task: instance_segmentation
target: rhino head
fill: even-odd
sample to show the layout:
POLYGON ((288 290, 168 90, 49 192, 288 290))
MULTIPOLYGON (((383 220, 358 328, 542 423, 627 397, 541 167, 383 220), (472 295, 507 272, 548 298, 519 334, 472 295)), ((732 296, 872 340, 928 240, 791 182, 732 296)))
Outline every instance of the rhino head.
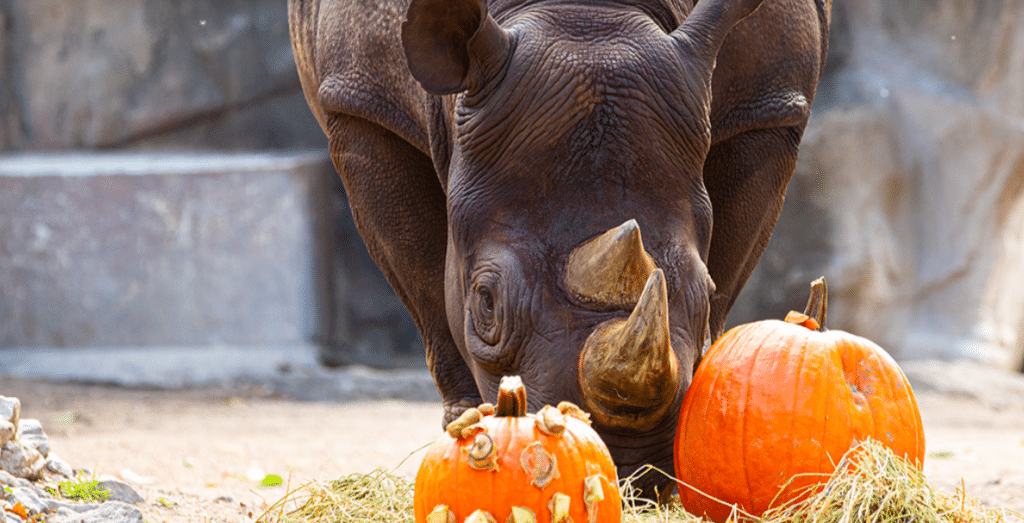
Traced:
POLYGON ((729 28, 756 8, 761 0, 702 0, 679 27, 671 27, 672 12, 635 5, 613 9, 598 1, 588 8, 572 2, 508 3, 479 0, 413 0, 401 32, 410 71, 428 93, 445 96, 431 142, 447 190, 449 227, 445 284, 448 325, 484 399, 493 401, 502 375, 520 374, 529 392, 530 409, 568 399, 587 409, 624 476, 647 462, 672 471, 672 443, 681 401, 708 335, 709 298, 715 289, 707 268, 712 222, 711 205, 701 171, 711 143, 710 85, 717 52, 729 28))

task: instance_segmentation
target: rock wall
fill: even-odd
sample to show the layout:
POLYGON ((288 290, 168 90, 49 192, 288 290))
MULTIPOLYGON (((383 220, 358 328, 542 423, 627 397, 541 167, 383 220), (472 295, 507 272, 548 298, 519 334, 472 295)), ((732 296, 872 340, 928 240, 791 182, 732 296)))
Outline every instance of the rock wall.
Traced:
POLYGON ((0 151, 85 148, 116 149, 146 147, 241 149, 324 147, 327 143, 303 99, 289 43, 285 0, 1 0, 0 5, 0 151))
POLYGON ((803 305, 810 279, 824 273, 831 283, 830 325, 874 339, 900 358, 970 359, 1019 370, 1024 362, 1024 34, 1024 1, 960 2, 953 0, 887 2, 880 0, 840 0, 835 5, 830 70, 820 85, 814 115, 803 140, 800 161, 774 238, 731 321, 735 323, 780 314, 803 305))
MULTIPOLYGON (((901 358, 968 358, 1018 370, 1024 363, 1024 99, 1024 0, 929 1, 835 0, 829 64, 775 237, 730 318, 732 324, 780 315, 805 303, 808 281, 823 273, 832 285, 831 325, 875 339, 901 358)), ((0 150, 167 148, 261 149, 302 147, 324 150, 327 143, 303 100, 291 56, 284 0, 0 0, 0 150)), ((346 362, 353 353, 363 359, 394 342, 387 332, 397 329, 407 341, 411 326, 350 228, 338 241, 337 275, 330 290, 346 312, 328 326, 331 361, 346 362), (365 323, 367 336, 351 333, 365 323)), ((342 193, 338 192, 336 219, 347 220, 342 193)))

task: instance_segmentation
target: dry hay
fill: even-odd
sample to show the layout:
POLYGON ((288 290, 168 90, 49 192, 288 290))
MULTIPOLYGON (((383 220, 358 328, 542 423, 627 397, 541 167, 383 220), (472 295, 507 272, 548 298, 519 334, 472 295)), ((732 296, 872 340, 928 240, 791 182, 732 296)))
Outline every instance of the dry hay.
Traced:
MULTIPOLYGON (((870 440, 853 448, 840 462, 837 470, 819 492, 803 500, 771 510, 759 519, 736 510, 733 517, 737 523, 849 523, 930 522, 975 523, 1004 522, 1009 516, 1024 517, 1013 511, 981 508, 961 489, 954 495, 939 492, 928 485, 922 472, 896 457, 879 443, 870 440)), ((264 523, 413 523, 413 483, 382 469, 368 474, 353 474, 332 482, 313 482, 293 490, 267 510, 257 521, 264 523)), ((623 499, 627 501, 623 518, 624 523, 701 523, 702 519, 687 513, 680 507, 677 496, 668 506, 660 507, 636 498, 627 479, 624 483, 623 499)))
POLYGON ((263 523, 410 523, 414 522, 413 509, 413 483, 384 469, 378 469, 368 474, 357 473, 329 482, 311 482, 289 492, 281 499, 268 508, 256 521, 263 523))

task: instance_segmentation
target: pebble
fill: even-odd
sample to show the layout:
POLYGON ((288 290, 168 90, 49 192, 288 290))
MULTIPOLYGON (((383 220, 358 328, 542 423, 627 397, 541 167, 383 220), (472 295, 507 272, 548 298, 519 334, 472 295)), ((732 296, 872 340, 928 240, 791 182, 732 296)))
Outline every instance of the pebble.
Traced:
POLYGON ((52 517, 48 521, 52 523, 145 523, 142 514, 137 508, 125 503, 114 501, 108 501, 91 510, 79 513, 75 513, 65 510, 60 510, 52 517))
POLYGON ((9 421, 4 420, 0 420, 0 446, 14 439, 16 435, 17 429, 14 424, 9 421))
POLYGON ((18 428, 18 440, 27 447, 33 448, 44 458, 48 457, 49 449, 48 438, 44 432, 40 421, 36 419, 22 419, 18 428))
POLYGON ((3 470, 0 470, 0 484, 9 487, 13 487, 17 486, 24 487, 28 487, 32 485, 31 482, 23 478, 18 478, 3 470))
POLYGON ((93 503, 83 503, 58 500, 50 498, 42 500, 48 510, 52 512, 69 511, 79 513, 89 511, 99 507, 99 504, 93 503))
POLYGON ((19 399, 5 396, 0 396, 0 420, 8 421, 17 428, 19 424, 21 403, 19 399))
POLYGON ((146 500, 139 494, 127 483, 111 476, 101 476, 98 486, 109 490, 111 494, 108 500, 113 501, 117 501, 130 504, 142 503, 146 500))
POLYGON ((48 456, 46 466, 46 470, 53 474, 67 478, 74 478, 74 472, 70 464, 69 464, 54 453, 50 452, 48 456))
POLYGON ((16 487, 11 490, 6 499, 13 504, 21 503, 30 516, 36 515, 48 510, 47 505, 40 500, 39 494, 34 488, 28 487, 16 487))
POLYGON ((29 480, 35 480, 40 478, 42 469, 46 466, 46 462, 36 449, 22 445, 18 440, 6 442, 0 449, 0 469, 9 473, 15 476, 29 480))

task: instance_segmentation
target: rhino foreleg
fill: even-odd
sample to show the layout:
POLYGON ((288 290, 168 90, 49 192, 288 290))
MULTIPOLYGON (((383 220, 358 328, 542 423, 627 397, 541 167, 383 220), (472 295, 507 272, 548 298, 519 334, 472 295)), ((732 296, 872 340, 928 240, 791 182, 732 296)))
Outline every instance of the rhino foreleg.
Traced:
POLYGON ((444 273, 447 238, 446 200, 430 158, 393 133, 367 120, 330 112, 326 118, 332 158, 343 182, 356 225, 373 259, 411 313, 423 338, 427 362, 443 400, 445 424, 455 419, 468 407, 479 405, 482 401, 469 369, 453 341, 445 311, 444 273))
POLYGON ((713 229, 708 262, 709 270, 717 289, 711 301, 709 328, 712 341, 721 334, 729 311, 764 251, 780 214, 787 186, 796 165, 798 147, 802 133, 802 126, 748 131, 712 146, 704 165, 704 181, 712 203, 713 229))

